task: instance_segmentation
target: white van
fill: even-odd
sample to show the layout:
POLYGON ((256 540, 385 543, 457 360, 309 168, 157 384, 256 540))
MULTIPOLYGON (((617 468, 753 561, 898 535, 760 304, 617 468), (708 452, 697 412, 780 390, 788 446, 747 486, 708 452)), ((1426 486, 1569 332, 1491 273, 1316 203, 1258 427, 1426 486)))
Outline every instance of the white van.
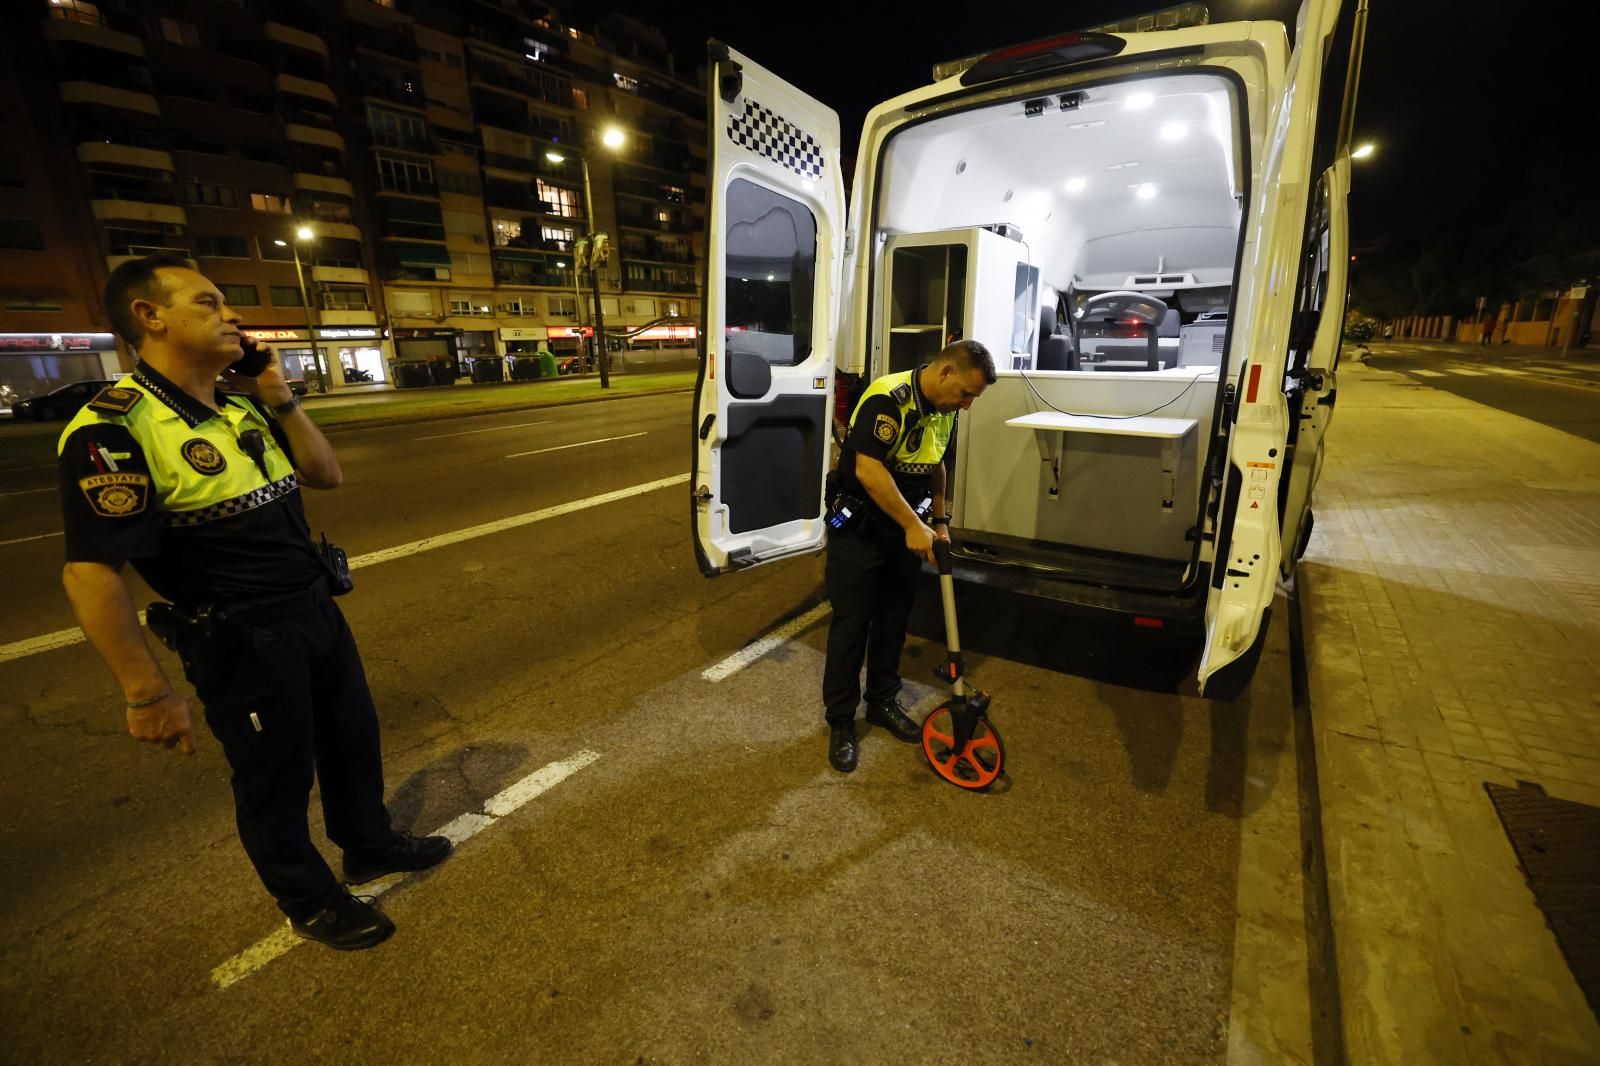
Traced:
POLYGON ((995 356, 999 380, 959 419, 951 489, 958 578, 1113 613, 1143 626, 1205 629, 1199 684, 1212 695, 1236 693, 1254 672, 1278 575, 1289 576, 1311 530, 1311 493, 1321 464, 1346 301, 1348 149, 1366 1, 1304 0, 1291 47, 1281 22, 1209 24, 1203 6, 1189 3, 1145 19, 1138 32, 1081 31, 942 66, 934 83, 874 107, 865 120, 846 217, 837 114, 734 51, 714 43, 710 84, 710 207, 703 356, 693 427, 692 517, 700 567, 709 576, 819 549, 824 541, 824 488, 839 386, 915 367, 956 336, 981 340, 995 356))

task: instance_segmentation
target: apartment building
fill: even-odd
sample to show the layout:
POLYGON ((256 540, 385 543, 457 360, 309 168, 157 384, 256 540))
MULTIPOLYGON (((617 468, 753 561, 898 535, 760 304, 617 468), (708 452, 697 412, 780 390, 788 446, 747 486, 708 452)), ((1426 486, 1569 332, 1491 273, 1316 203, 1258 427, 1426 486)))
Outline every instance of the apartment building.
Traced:
POLYGON ((567 24, 555 7, 523 0, 43 0, 14 9, 6 46, 4 132, 25 151, 0 168, 0 298, 0 379, 24 395, 130 364, 129 353, 116 351, 98 296, 107 271, 125 258, 161 249, 186 251, 220 285, 254 337, 280 350, 291 373, 336 388, 388 381, 449 380, 476 362, 492 370, 500 357, 538 350, 575 351, 594 316, 590 277, 574 271, 574 245, 592 232, 606 232, 613 252, 598 273, 598 298, 608 331, 631 332, 630 348, 693 344, 705 221, 703 67, 681 74, 657 30, 617 17, 589 29, 567 24))

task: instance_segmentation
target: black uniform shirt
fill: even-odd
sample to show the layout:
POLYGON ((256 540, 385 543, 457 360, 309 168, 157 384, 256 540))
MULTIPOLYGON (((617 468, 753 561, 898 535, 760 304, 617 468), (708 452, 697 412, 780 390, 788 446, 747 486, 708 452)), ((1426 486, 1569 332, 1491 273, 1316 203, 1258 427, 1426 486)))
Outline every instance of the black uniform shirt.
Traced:
POLYGON ((118 394, 142 393, 125 414, 85 408, 63 434, 59 456, 59 484, 64 520, 66 559, 119 565, 128 561, 160 596, 185 606, 262 598, 312 586, 325 572, 309 538, 288 440, 281 427, 246 397, 216 392, 220 414, 189 397, 153 368, 141 363, 133 376, 119 383, 118 394), (261 473, 238 439, 251 428, 262 430, 271 478, 261 473), (174 510, 165 505, 174 500, 205 504, 174 510))

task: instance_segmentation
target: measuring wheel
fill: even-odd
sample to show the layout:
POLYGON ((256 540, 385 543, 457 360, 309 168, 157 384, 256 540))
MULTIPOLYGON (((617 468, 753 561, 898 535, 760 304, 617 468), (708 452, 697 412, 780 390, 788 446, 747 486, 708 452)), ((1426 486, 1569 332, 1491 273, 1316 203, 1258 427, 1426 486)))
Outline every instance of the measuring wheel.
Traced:
POLYGON ((947 702, 931 712, 923 723, 921 741, 924 753, 933 769, 946 781, 964 789, 979 791, 989 788, 1000 775, 1004 764, 1004 747, 1000 735, 978 708, 962 700, 955 706, 947 702))

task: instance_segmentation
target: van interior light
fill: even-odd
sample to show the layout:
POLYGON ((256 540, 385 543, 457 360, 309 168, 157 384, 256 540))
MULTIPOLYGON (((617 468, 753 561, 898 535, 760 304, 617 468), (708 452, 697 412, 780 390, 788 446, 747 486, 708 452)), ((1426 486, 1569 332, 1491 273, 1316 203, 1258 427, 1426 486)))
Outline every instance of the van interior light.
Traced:
POLYGON ((1170 121, 1162 124, 1160 131, 1160 135, 1163 140, 1169 142, 1176 142, 1184 140, 1188 133, 1188 127, 1184 122, 1170 121))
POLYGON ((1154 102, 1154 94, 1147 92, 1133 92, 1125 100, 1125 107, 1129 110, 1141 110, 1148 109, 1154 102))
POLYGON ((1138 161, 1126 161, 1112 164, 1106 167, 1107 170, 1116 170, 1136 168, 1140 165, 1138 161))
POLYGON ((1071 193, 1081 192, 1086 188, 1087 182, 1084 177, 1079 176, 1068 179, 1064 186, 1065 191, 1071 193))
POLYGON ((1094 120, 1090 121, 1078 122, 1069 124, 1069 129, 1084 129, 1100 127, 1107 125, 1106 120, 1094 120))
POLYGON ((1144 200, 1153 199, 1157 194, 1158 190, 1156 185, 1152 183, 1143 183, 1134 187, 1137 197, 1144 200))

